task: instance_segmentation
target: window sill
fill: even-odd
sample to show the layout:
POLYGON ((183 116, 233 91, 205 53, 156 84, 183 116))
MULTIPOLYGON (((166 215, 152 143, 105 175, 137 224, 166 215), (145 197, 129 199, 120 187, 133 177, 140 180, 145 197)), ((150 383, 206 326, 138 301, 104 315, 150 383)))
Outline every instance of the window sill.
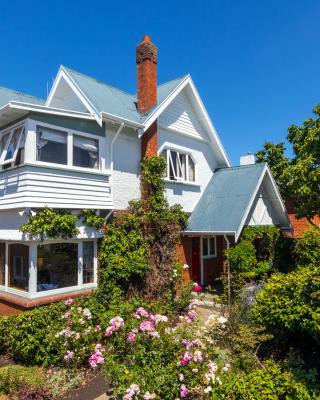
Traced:
POLYGON ((176 184, 186 185, 188 186, 201 187, 201 185, 199 183, 195 182, 181 181, 175 180, 171 180, 167 178, 166 178, 163 180, 167 183, 176 184))
POLYGON ((33 163, 24 163, 17 166, 15 166, 0 170, 0 174, 4 172, 11 171, 25 166, 29 166, 45 168, 58 170, 83 173, 97 175, 109 176, 111 175, 111 171, 109 170, 105 170, 93 169, 77 167, 69 166, 61 164, 50 163, 40 162, 35 162, 33 163))
POLYGON ((68 298, 71 298, 83 296, 91 294, 95 288, 89 289, 81 289, 72 291, 72 292, 53 295, 48 294, 42 297, 34 298, 23 297, 0 289, 0 301, 2 301, 16 305, 25 309, 32 308, 37 306, 59 301, 64 300, 68 298))

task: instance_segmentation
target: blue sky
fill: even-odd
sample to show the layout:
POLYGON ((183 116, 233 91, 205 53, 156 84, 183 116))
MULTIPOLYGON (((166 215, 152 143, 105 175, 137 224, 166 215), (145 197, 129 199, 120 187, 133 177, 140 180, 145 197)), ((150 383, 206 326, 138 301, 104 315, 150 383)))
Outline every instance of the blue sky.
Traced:
POLYGON ((136 92, 135 57, 135 47, 144 34, 149 34, 159 50, 158 79, 160 83, 190 73, 196 85, 234 166, 238 163, 240 155, 257 151, 265 140, 279 141, 284 139, 288 126, 293 123, 299 124, 310 115, 313 107, 320 102, 320 54, 319 50, 320 30, 320 2, 316 0, 225 1, 221 0, 205 1, 176 0, 148 1, 59 1, 14 1, 0 0, 0 86, 9 87, 45 98, 47 82, 51 82, 58 70, 59 64, 63 64, 132 93, 136 92))

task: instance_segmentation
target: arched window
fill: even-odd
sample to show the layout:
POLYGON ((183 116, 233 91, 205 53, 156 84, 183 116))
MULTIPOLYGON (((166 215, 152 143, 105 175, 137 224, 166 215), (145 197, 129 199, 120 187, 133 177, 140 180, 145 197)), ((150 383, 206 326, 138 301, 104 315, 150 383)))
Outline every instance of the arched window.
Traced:
POLYGON ((166 178, 173 181, 188 182, 195 182, 195 164, 192 158, 189 154, 169 149, 166 149, 160 154, 165 158, 167 166, 167 173, 166 178))

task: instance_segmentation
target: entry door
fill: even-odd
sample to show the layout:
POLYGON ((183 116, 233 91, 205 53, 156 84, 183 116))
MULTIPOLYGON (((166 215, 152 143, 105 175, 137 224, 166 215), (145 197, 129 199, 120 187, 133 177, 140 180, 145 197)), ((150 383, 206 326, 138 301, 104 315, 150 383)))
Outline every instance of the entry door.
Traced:
POLYGON ((198 283, 199 285, 201 282, 201 271, 200 252, 200 238, 192 238, 192 277, 193 281, 198 283))

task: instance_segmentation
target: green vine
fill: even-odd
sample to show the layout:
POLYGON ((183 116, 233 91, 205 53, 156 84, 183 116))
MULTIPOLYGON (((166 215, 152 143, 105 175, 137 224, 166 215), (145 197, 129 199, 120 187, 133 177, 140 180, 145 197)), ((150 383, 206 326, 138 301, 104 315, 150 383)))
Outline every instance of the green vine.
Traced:
POLYGON ((57 238, 68 239, 72 238, 79 233, 79 229, 76 227, 77 217, 66 211, 58 210, 54 210, 51 208, 46 207, 33 216, 29 218, 28 222, 20 227, 20 231, 27 235, 31 238, 44 240, 44 239, 48 238, 59 239, 57 238))
POLYGON ((99 230, 104 226, 106 222, 104 218, 101 216, 97 214, 97 210, 89 209, 85 209, 87 210, 82 210, 80 217, 85 225, 96 229, 99 230))

